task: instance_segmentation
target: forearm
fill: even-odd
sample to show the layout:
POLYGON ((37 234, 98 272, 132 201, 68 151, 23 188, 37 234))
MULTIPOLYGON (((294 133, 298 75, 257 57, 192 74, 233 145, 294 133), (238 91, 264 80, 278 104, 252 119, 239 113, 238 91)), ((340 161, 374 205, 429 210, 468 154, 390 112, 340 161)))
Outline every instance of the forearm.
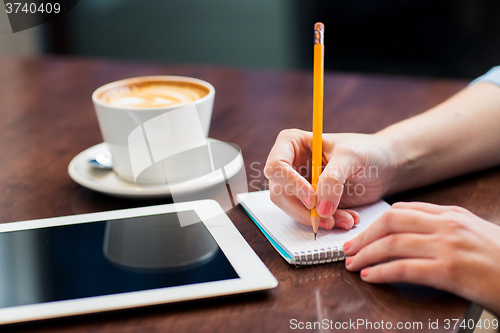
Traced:
POLYGON ((387 143, 395 153, 396 172, 388 193, 393 193, 408 189, 426 185, 451 177, 500 164, 500 87, 491 83, 480 83, 467 88, 441 104, 424 113, 393 125, 375 134, 387 143))

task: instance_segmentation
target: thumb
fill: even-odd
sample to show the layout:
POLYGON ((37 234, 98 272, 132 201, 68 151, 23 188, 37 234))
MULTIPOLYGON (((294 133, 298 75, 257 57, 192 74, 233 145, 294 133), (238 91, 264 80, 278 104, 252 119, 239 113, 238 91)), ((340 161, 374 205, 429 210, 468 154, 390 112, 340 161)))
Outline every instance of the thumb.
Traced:
POLYGON ((319 216, 323 218, 328 218, 336 211, 342 196, 344 190, 344 186, 347 180, 358 172, 361 167, 357 159, 351 154, 339 152, 334 152, 328 163, 319 177, 317 187, 317 202, 316 209, 319 216))

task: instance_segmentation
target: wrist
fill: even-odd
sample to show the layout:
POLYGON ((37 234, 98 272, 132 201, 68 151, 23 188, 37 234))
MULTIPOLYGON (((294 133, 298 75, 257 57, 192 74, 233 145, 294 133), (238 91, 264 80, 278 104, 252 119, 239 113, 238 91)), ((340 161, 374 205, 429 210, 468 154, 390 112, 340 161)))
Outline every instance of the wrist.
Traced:
POLYGON ((387 181, 386 195, 400 192, 417 186, 419 170, 422 170, 425 164, 425 152, 421 151, 410 142, 406 140, 404 135, 399 135, 397 130, 393 130, 392 126, 387 128, 374 134, 377 138, 384 146, 388 152, 388 170, 390 170, 387 181))

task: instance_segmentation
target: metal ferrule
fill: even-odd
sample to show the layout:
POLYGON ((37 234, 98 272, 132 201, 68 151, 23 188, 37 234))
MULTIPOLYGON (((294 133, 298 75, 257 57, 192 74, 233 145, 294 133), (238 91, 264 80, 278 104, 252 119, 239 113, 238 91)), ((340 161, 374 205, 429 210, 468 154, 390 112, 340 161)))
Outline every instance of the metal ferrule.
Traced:
POLYGON ((318 29, 319 30, 314 30, 314 44, 319 44, 324 45, 324 30, 320 30, 318 29))

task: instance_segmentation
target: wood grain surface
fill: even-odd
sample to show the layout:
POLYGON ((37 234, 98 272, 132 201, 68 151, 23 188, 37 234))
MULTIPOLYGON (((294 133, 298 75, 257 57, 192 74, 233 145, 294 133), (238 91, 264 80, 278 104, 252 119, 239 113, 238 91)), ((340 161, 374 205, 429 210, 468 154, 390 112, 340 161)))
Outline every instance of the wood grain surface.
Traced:
MULTIPOLYGON (((251 191, 267 188, 262 171, 268 153, 278 133, 285 128, 311 129, 312 91, 312 72, 280 72, 208 67, 203 66, 142 64, 72 58, 24 58, 0 57, 0 223, 160 204, 170 200, 137 200, 116 198, 91 191, 73 182, 68 175, 67 168, 72 158, 85 149, 102 141, 91 99, 92 92, 105 83, 124 78, 149 75, 182 75, 203 79, 215 85, 216 95, 210 137, 239 145, 242 149, 251 191)), ((360 281, 359 274, 346 271, 343 262, 300 269, 287 264, 273 248, 241 208, 237 207, 228 212, 230 218, 251 246, 279 281, 278 287, 266 292, 89 315, 1 327, 2 331, 13 332, 289 332, 292 318, 302 322, 328 320, 335 322, 347 322, 361 319, 372 322, 422 322, 424 331, 440 332, 445 330, 442 324, 444 319, 463 319, 471 306, 470 302, 444 292, 412 285, 371 285, 360 281), (428 330, 429 320, 441 322, 439 330, 428 330)), ((467 82, 422 78, 372 76, 338 73, 325 73, 324 132, 353 132, 372 133, 388 125, 423 111, 441 102, 466 86, 467 82)), ((491 169, 391 197, 388 201, 417 200, 435 203, 460 205, 493 222, 500 223, 500 169, 491 169)), ((361 328, 336 331, 377 331, 361 328)))

